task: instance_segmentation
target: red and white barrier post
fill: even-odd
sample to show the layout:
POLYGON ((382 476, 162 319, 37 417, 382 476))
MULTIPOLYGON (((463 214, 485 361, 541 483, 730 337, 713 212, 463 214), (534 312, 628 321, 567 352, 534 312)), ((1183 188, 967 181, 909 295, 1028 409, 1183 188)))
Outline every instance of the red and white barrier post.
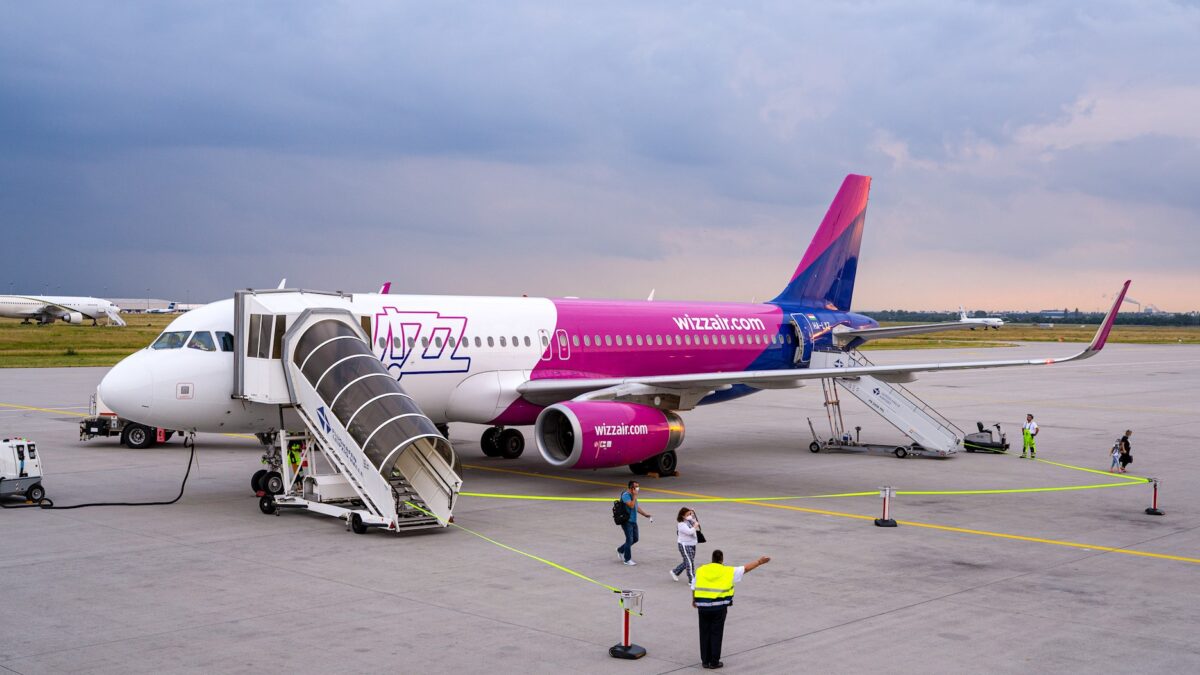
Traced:
POLYGON ((645 591, 637 590, 626 590, 621 592, 620 604, 622 611, 622 642, 610 648, 609 653, 611 657, 623 659, 638 659, 646 655, 646 649, 638 645, 631 643, 630 626, 630 616, 634 613, 641 615, 641 606, 645 591))
POLYGON ((874 520, 874 524, 879 527, 897 527, 897 523, 891 516, 891 501, 894 497, 896 492, 894 488, 890 486, 885 486, 879 488, 882 499, 882 517, 874 520))
POLYGON ((1151 478, 1148 480, 1152 483, 1153 489, 1152 502, 1152 506, 1145 509, 1145 514, 1159 516, 1164 515, 1164 512, 1158 508, 1158 503, 1159 479, 1155 478, 1151 478))

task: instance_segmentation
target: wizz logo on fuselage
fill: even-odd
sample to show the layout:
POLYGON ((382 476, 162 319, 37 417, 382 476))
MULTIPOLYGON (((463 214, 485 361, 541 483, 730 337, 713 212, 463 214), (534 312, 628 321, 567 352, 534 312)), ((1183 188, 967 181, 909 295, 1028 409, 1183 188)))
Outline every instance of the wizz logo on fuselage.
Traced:
POLYGON ((385 307, 384 311, 375 315, 373 346, 384 364, 399 379, 406 375, 441 373, 469 372, 471 357, 458 355, 467 324, 467 318, 462 316, 442 316, 438 311, 402 311, 393 307, 385 307))

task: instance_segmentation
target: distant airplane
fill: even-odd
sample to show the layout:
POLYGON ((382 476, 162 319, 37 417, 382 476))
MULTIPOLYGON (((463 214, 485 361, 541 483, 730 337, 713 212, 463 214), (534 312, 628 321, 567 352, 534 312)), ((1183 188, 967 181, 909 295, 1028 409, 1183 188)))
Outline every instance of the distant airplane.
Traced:
MULTIPOLYGON (((976 318, 970 318, 960 304, 960 316, 959 323, 980 325, 987 328, 999 329, 1004 323, 1003 319, 994 317, 976 318)), ((970 330, 974 330, 973 326, 970 330)))
POLYGON ((67 296, 38 296, 0 295, 0 317, 23 319, 22 324, 35 320, 41 325, 50 324, 57 320, 70 324, 81 324, 86 319, 90 319, 95 326, 99 317, 107 317, 111 325, 118 326, 127 325, 119 316, 121 309, 108 300, 91 297, 67 296))
POLYGON ((169 302, 167 308, 157 308, 149 309, 144 313, 151 314, 162 314, 173 313, 177 311, 177 302, 169 302))
POLYGON ((889 328, 850 310, 871 178, 850 174, 844 182, 797 268, 776 298, 764 303, 639 301, 324 293, 280 290, 249 291, 191 312, 173 321, 151 345, 119 362, 102 380, 98 394, 120 416, 163 429, 264 435, 313 425, 340 444, 359 443, 384 473, 414 438, 432 437, 426 432, 394 429, 424 417, 433 424, 464 422, 489 425, 479 442, 485 456, 515 458, 524 450, 524 435, 514 427, 533 424, 538 450, 547 463, 557 468, 590 469, 627 465, 636 473, 672 474, 685 428, 678 413, 770 389, 793 388, 824 378, 911 382, 918 373, 1008 367, 1043 366, 1090 358, 1104 346, 1129 282, 1125 282, 1091 343, 1073 356, 1050 358, 873 365, 850 357, 864 341, 966 327, 960 322, 889 328), (288 390, 323 400, 302 410, 279 397, 288 390), (312 328, 305 322, 328 314, 312 328))

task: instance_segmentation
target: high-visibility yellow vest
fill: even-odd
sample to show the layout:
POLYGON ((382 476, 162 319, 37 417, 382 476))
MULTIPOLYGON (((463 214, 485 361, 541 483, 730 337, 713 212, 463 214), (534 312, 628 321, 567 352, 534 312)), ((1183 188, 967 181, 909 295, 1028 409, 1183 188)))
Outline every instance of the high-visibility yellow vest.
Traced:
POLYGON ((697 608, 714 608, 731 605, 735 591, 734 586, 735 568, 717 563, 708 563, 697 569, 695 575, 695 588, 693 593, 694 602, 697 608))

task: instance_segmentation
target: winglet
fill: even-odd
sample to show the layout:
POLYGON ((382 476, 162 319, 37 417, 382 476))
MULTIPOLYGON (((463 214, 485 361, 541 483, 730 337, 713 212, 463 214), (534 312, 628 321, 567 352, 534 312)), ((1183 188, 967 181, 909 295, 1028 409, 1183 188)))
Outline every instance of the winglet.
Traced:
POLYGON ((1132 280, 1126 280, 1122 288, 1115 296, 1113 305, 1108 311, 1090 344, 1082 351, 1070 357, 1063 359, 1047 359, 1045 363, 1050 364, 1085 359, 1095 355, 1104 347, 1114 324, 1118 312, 1130 285, 1132 280))
POLYGON ((286 288, 286 283, 287 279, 283 278, 277 287, 277 289, 281 290, 286 288))
POLYGON ((391 281, 386 281, 381 287, 378 293, 382 295, 385 294, 389 294, 391 285, 391 281))

